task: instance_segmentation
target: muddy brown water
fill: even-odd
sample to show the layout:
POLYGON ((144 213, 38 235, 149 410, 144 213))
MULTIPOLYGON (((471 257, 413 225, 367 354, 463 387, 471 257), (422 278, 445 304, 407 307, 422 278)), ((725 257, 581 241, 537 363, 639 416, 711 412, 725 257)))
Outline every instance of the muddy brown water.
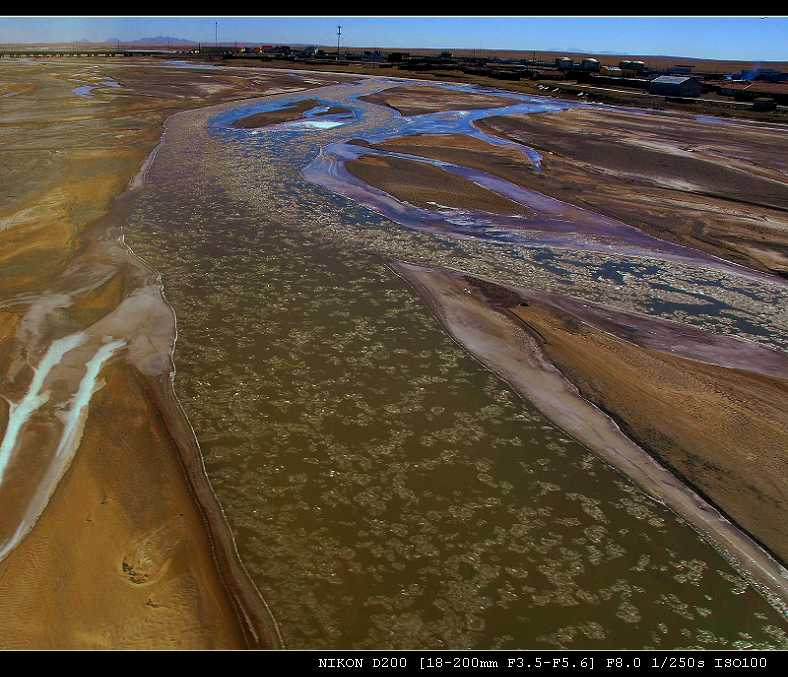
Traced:
MULTIPOLYGON (((568 289, 591 298, 619 298, 620 290, 596 274, 608 259, 558 252, 548 263, 528 250, 410 231, 304 180, 300 173, 324 144, 397 123, 392 112, 353 100, 358 114, 353 124, 332 129, 275 129, 260 133, 238 132, 216 123, 229 113, 254 109, 246 103, 181 114, 169 119, 165 141, 133 206, 126 234, 133 249, 158 271, 178 319, 176 388, 202 447, 209 476, 225 510, 244 563, 270 605, 289 648, 495 648, 788 647, 784 618, 688 526, 551 424, 454 344, 418 297, 384 263, 393 258, 409 258, 465 268, 546 289, 568 289)), ((734 305, 742 317, 762 317, 765 344, 780 343, 782 318, 770 303, 777 291, 715 275, 703 291, 734 305)), ((675 265, 629 262, 630 307, 644 307, 665 294, 659 283, 679 297, 691 271, 675 265)), ((319 89, 322 97, 342 105, 368 85, 319 89)), ((698 316, 695 320, 730 332, 733 320, 698 316)))

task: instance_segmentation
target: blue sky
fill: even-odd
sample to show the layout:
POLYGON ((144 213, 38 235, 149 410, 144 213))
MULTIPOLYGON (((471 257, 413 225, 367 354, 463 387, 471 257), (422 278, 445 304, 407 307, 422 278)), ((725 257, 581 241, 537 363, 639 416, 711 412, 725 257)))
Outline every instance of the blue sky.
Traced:
POLYGON ((163 35, 212 42, 214 38, 214 21, 219 20, 219 42, 237 41, 334 44, 337 22, 343 25, 343 45, 390 47, 482 48, 555 50, 641 54, 662 54, 725 59, 764 60, 788 60, 788 18, 735 17, 585 18, 557 17, 506 18, 350 17, 226 17, 42 18, 0 17, 0 42, 64 42, 81 39, 101 41, 110 38, 126 40, 163 35))

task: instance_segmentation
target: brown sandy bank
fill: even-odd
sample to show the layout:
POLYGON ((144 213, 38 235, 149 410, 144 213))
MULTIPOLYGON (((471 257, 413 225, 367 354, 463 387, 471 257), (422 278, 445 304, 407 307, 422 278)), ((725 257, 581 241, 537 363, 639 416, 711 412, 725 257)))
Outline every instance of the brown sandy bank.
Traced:
POLYGON ((404 85, 394 87, 360 97, 361 100, 380 105, 386 105, 396 110, 405 116, 409 116, 451 110, 465 110, 496 107, 503 107, 515 104, 517 100, 512 98, 473 92, 454 91, 435 86, 404 85))
POLYGON ((193 648, 240 648, 246 645, 243 630, 213 560, 213 549, 200 512, 186 482, 176 446, 142 376, 120 360, 103 370, 106 384, 92 399, 86 432, 73 463, 34 529, 0 565, 0 624, 3 648, 193 648))
POLYGON ((245 129, 254 128, 258 128, 300 119, 305 111, 309 110, 320 104, 316 99, 309 99, 297 102, 277 110, 253 114, 239 119, 233 123, 233 127, 245 129))
POLYGON ((370 146, 377 149, 419 156, 451 163, 480 170, 521 185, 532 178, 533 166, 526 156, 517 149, 509 146, 491 144, 477 138, 462 134, 426 134, 401 137, 395 137, 370 146))
POLYGON ((678 357, 667 351, 649 349, 606 332, 574 316, 532 302, 511 310, 539 335, 544 351, 586 399, 610 414, 633 440, 671 467, 779 557, 782 562, 788 561, 788 527, 784 518, 788 503, 788 382, 740 369, 730 369, 678 357))
MULTIPOLYGON (((232 126, 245 129, 254 128, 259 128, 301 119, 305 112, 321 105, 318 99, 307 99, 307 100, 299 101, 277 110, 258 113, 244 117, 236 121, 232 126)), ((334 106, 323 112, 316 114, 320 116, 346 113, 351 112, 345 108, 334 106)))
POLYGON ((640 228, 657 237, 685 244, 750 267, 783 275, 788 274, 788 187, 785 158, 788 154, 786 135, 771 128, 741 123, 704 124, 688 118, 596 109, 586 107, 558 113, 492 117, 476 122, 481 130, 534 147, 543 154, 542 173, 520 176, 520 180, 530 188, 571 203, 598 211, 640 228))
POLYGON ((400 158, 367 155, 347 162, 346 167, 350 173, 365 182, 415 206, 430 209, 445 207, 493 212, 503 214, 528 214, 528 208, 477 185, 473 182, 426 163, 400 158))
MULTIPOLYGON (((685 357, 698 352, 696 345, 674 351, 646 347, 593 325, 592 316, 579 310, 591 304, 579 304, 572 314, 548 297, 518 288, 501 286, 453 271, 397 263, 393 267, 424 296, 452 336, 487 367, 503 378, 551 419, 675 511, 735 560, 759 583, 781 599, 788 602, 788 581, 784 568, 753 539, 721 515, 694 487, 784 560, 787 552, 784 519, 788 469, 787 380, 685 357), (667 468, 677 468, 681 478, 667 468)), ((631 324, 638 316, 622 313, 622 325, 631 324)), ((713 338, 719 346, 735 339, 713 338)))

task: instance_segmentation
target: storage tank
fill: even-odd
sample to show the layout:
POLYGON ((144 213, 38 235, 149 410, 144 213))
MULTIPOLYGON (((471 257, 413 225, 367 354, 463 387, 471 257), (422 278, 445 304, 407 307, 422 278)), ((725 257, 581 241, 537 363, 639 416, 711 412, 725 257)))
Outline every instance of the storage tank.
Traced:
POLYGON ((701 81, 692 77, 678 76, 659 76, 649 82, 649 93, 662 96, 681 98, 694 98, 700 95, 702 91, 702 85, 701 81))
POLYGON ((582 70, 589 71, 598 71, 600 67, 600 63, 597 59, 591 58, 586 58, 582 60, 581 65, 582 70))
POLYGON ((568 70, 572 68, 573 62, 571 58, 567 57, 561 57, 557 58, 555 62, 557 67, 562 70, 568 70))

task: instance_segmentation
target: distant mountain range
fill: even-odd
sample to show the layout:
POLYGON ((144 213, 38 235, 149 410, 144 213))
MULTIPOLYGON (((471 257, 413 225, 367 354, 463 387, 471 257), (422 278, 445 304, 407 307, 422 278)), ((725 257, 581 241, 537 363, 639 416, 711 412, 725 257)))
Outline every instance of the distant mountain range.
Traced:
POLYGON ((188 45, 197 44, 196 41, 168 36, 157 36, 153 37, 146 37, 134 40, 123 40, 116 38, 111 38, 106 40, 107 43, 117 43, 119 42, 125 45, 162 45, 166 44, 177 45, 188 45))

